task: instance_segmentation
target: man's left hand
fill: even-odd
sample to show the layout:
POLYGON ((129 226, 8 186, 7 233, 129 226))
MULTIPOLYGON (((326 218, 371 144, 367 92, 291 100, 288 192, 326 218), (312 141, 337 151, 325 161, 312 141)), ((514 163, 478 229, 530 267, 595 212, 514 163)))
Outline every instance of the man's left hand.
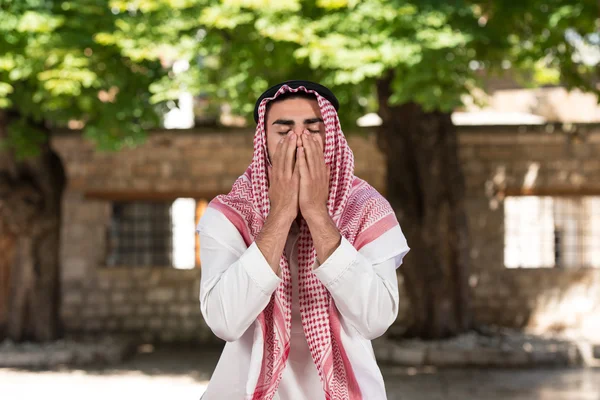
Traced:
POLYGON ((300 211, 305 220, 329 216, 326 205, 329 193, 329 180, 330 168, 325 163, 323 149, 321 143, 318 139, 316 134, 312 134, 306 130, 301 135, 302 146, 299 147, 299 161, 300 181, 299 204, 300 211))

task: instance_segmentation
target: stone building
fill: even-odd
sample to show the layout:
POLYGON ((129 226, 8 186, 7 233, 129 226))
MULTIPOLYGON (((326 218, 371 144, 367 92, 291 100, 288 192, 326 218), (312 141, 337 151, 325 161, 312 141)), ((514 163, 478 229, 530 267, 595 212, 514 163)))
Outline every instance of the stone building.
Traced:
MULTIPOLYGON (((139 335, 145 340, 209 342, 215 339, 200 315, 198 298, 200 273, 198 241, 194 234, 194 227, 208 201, 218 194, 227 192, 236 178, 245 170, 251 160, 253 132, 247 130, 153 132, 143 146, 114 153, 99 153, 77 133, 58 133, 52 141, 66 165, 69 182, 64 200, 61 254, 62 266, 62 317, 68 332, 125 332, 139 335)), ((592 330, 600 327, 600 125, 544 125, 519 126, 459 126, 460 152, 467 184, 467 204, 472 240, 471 256, 473 268, 469 281, 473 291, 473 306, 477 322, 542 331, 572 328, 592 330)), ((377 149, 374 134, 347 135, 356 160, 356 173, 384 193, 385 170, 382 155, 377 149)), ((403 294, 397 326, 401 327, 409 312, 408 302, 403 294)))

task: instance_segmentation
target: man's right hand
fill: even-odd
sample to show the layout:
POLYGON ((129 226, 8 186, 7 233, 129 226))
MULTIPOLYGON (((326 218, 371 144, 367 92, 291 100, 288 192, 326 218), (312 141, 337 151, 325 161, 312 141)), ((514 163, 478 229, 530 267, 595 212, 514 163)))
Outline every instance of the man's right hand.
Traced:
POLYGON ((269 169, 270 188, 269 186, 270 213, 282 218, 291 223, 297 216, 299 211, 298 195, 299 193, 299 171, 297 157, 295 157, 297 150, 297 139, 296 134, 291 133, 281 139, 277 146, 272 159, 272 165, 269 169))

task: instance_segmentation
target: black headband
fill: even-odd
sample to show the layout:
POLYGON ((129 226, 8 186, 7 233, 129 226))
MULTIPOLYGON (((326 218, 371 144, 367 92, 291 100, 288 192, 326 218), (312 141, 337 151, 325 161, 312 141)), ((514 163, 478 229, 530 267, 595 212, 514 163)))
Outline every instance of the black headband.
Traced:
POLYGON ((282 86, 286 85, 291 88, 296 89, 301 86, 309 90, 315 91, 321 96, 327 99, 332 104, 337 112, 339 108, 339 101, 331 91, 326 87, 317 83, 301 80, 291 80, 273 86, 265 91, 258 99, 255 104, 254 113, 254 119, 257 123, 259 117, 258 112, 259 106, 263 99, 273 97, 282 86))

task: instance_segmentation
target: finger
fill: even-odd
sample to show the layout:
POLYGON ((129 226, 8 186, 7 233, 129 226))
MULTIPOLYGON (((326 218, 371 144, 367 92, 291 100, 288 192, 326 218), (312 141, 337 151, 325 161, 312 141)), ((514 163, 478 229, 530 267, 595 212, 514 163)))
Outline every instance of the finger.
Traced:
MULTIPOLYGON (((321 140, 319 140, 319 136, 318 134, 314 134, 311 136, 315 144, 316 154, 317 152, 317 158, 319 162, 320 163, 324 163, 324 156, 323 147, 321 143, 321 140)), ((324 168, 323 171, 325 172, 324 168)))
POLYGON ((296 150, 296 136, 293 132, 287 138, 285 146, 287 146, 285 150, 285 176, 288 177, 293 174, 294 162, 294 154, 296 150))
POLYGON ((280 166, 282 155, 282 150, 285 143, 285 137, 282 137, 277 144, 275 151, 272 158, 272 165, 277 168, 281 167, 280 166))
POLYGON ((307 167, 310 174, 312 175, 314 170, 312 155, 313 150, 312 145, 313 147, 313 143, 309 135, 306 130, 303 133, 303 144, 306 161, 307 167))
POLYGON ((324 171, 321 170, 321 160, 319 160, 320 155, 316 144, 312 136, 308 136, 306 142, 306 156, 308 167, 312 177, 316 178, 322 175, 324 171))
POLYGON ((294 180, 299 179, 300 175, 300 169, 299 165, 300 163, 300 159, 299 155, 300 153, 300 147, 295 148, 296 154, 294 165, 294 169, 293 174, 292 176, 294 180))
POLYGON ((303 179, 308 178, 310 177, 307 164, 306 162, 305 151, 304 147, 299 147, 298 149, 298 153, 297 155, 300 178, 303 179))
POLYGON ((317 143, 317 146, 321 152, 322 154, 324 151, 323 147, 324 145, 319 138, 319 134, 316 134, 312 137, 314 138, 316 143, 317 143))

